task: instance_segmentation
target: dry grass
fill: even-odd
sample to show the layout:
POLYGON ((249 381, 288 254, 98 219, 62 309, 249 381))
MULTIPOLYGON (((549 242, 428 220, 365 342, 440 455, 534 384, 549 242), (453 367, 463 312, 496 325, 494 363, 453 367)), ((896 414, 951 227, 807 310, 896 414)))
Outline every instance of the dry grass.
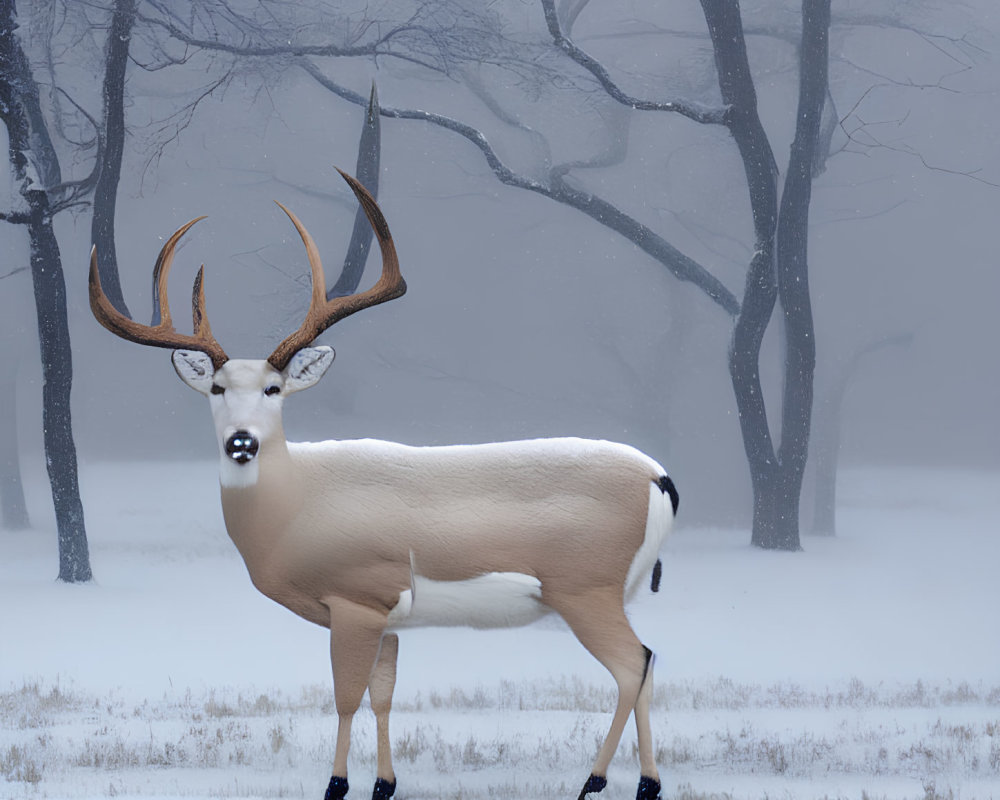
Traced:
MULTIPOLYGON (((683 800, 731 800, 731 795, 697 789, 704 776, 770 776, 792 780, 837 775, 910 778, 924 788, 916 800, 953 800, 962 779, 1000 780, 1000 689, 990 686, 866 685, 858 680, 818 692, 787 684, 751 685, 720 679, 704 683, 665 684, 656 690, 654 703, 658 762, 665 774, 682 779, 671 796, 683 800)), ((60 688, 29 685, 0 694, 0 794, 15 796, 143 796, 149 771, 171 776, 177 793, 221 797, 308 797, 328 768, 335 730, 330 691, 320 686, 297 693, 215 691, 131 704, 115 697, 94 697, 60 688)), ((565 679, 532 683, 501 682, 495 686, 435 693, 398 704, 393 723, 397 769, 411 798, 565 796, 575 794, 604 735, 614 698, 611 690, 565 679)), ((371 715, 359 715, 351 768, 359 775, 373 774, 375 754, 371 715)), ((625 737, 614 768, 622 781, 636 770, 635 738, 625 737)))

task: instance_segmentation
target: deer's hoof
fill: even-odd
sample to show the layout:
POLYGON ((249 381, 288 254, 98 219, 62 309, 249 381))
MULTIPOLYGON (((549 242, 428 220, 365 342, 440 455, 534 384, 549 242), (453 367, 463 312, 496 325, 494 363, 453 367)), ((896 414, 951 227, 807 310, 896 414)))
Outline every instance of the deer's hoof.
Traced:
POLYGON ((348 782, 346 777, 341 777, 334 775, 331 778, 323 800, 344 800, 349 788, 348 782))
POLYGON ((586 800, 587 795, 591 793, 600 793, 607 785, 607 779, 603 776, 599 776, 591 774, 588 778, 577 800, 586 800))
POLYGON ((372 800, 387 800, 392 797, 396 789, 396 780, 390 782, 382 778, 377 778, 373 789, 372 800))
POLYGON ((642 776, 641 775, 637 791, 636 800, 661 800, 660 793, 661 785, 659 781, 653 778, 642 776))

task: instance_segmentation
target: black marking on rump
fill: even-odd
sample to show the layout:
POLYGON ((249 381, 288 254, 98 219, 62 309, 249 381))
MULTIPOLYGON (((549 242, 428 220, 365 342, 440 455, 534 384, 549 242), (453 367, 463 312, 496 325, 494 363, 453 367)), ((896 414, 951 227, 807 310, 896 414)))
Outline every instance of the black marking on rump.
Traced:
POLYGON ((673 512, 675 516, 679 505, 679 494, 673 482, 669 476, 663 475, 658 479, 657 484, 661 491, 670 496, 673 512))
POLYGON ((650 588, 653 593, 657 593, 659 590, 662 573, 662 564, 661 559, 658 558, 653 568, 651 576, 651 584, 650 588))

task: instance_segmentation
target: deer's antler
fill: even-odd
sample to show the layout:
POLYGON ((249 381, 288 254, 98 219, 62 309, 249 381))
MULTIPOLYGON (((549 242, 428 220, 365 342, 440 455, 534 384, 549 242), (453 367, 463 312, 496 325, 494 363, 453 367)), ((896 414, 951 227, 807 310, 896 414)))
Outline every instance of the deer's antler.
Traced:
POLYGON ((327 300, 325 277, 319 253, 314 241, 297 217, 282 204, 278 204, 295 226, 306 249, 312 277, 312 291, 310 307, 300 328, 281 342, 267 360, 277 370, 282 371, 296 352, 311 343, 319 334, 338 321, 358 311, 397 298, 406 292, 406 284, 400 273, 398 259, 388 226, 374 198, 356 179, 338 169, 341 175, 351 188, 362 207, 378 239, 383 261, 381 276, 374 286, 363 292, 327 300))
POLYGON ((206 312, 203 279, 204 265, 199 269, 193 287, 192 304, 194 335, 181 334, 174 329, 169 308, 167 286, 169 273, 177 243, 190 228, 204 217, 198 217, 182 226, 167 240, 160 252, 153 270, 154 298, 158 301, 159 323, 155 325, 145 325, 135 321, 118 311, 107 298, 102 289, 97 262, 96 246, 92 247, 89 281, 90 304, 96 319, 107 329, 120 337, 140 344, 175 349, 184 349, 200 351, 209 355, 216 370, 227 361, 228 357, 212 334, 206 312))

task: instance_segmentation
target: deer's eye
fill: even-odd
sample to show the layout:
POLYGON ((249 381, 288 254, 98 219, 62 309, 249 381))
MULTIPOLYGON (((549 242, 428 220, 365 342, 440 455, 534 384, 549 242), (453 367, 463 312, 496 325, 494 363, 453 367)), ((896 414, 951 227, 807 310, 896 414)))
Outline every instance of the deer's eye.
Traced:
POLYGON ((211 393, 217 395, 223 394, 225 392, 225 388, 217 384, 213 383, 211 387, 211 393))
POLYGON ((269 396, 279 394, 281 390, 280 386, 274 385, 270 385, 264 391, 264 395, 269 396))

